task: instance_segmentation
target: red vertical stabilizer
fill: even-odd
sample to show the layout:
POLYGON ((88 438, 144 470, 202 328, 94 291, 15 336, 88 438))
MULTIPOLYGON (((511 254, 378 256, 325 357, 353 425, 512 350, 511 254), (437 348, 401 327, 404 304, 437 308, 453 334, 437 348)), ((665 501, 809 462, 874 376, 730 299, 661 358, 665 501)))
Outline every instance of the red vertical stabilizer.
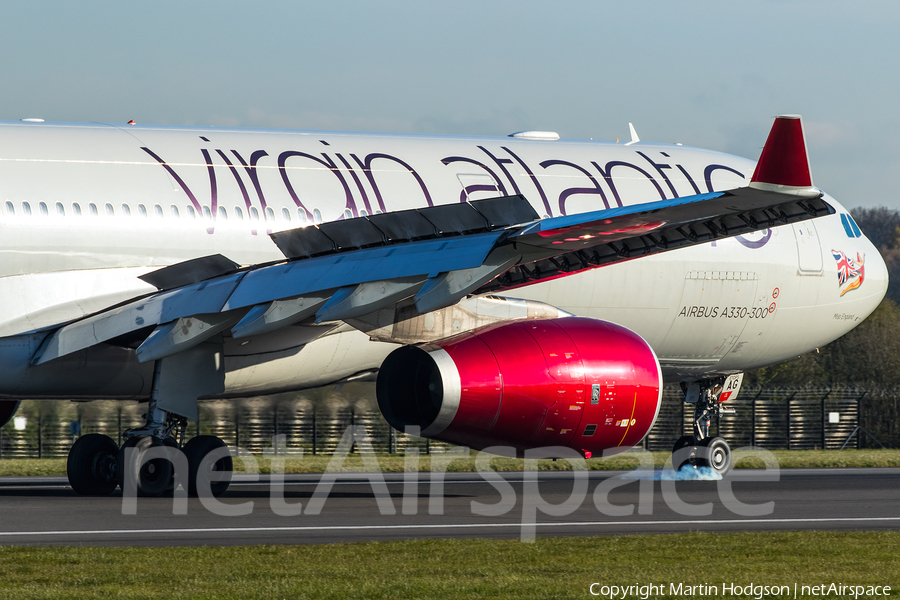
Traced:
POLYGON ((749 186, 759 189, 803 196, 817 196, 821 193, 813 186, 801 117, 797 115, 784 115, 776 118, 760 157, 749 186))

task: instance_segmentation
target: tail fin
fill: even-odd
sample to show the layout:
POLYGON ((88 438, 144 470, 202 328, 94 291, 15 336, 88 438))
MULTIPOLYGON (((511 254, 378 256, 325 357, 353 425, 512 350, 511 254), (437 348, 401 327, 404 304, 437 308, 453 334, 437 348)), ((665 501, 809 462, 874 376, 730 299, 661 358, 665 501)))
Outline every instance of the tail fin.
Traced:
POLYGON ((760 157, 749 186, 757 189, 805 197, 817 197, 822 193, 813 186, 802 122, 800 115, 783 115, 776 118, 760 157))

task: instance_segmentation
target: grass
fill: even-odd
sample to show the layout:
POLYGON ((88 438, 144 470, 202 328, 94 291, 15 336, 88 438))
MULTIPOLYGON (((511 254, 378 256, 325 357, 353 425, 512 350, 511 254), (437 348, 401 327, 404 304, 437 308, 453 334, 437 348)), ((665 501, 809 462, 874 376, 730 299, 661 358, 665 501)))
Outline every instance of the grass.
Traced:
POLYGON ((850 585, 890 585, 894 593, 900 584, 900 532, 783 532, 775 533, 711 534, 699 533, 653 536, 539 539, 533 544, 504 540, 435 540, 292 546, 140 548, 64 547, 54 548, 0 547, 0 597, 21 599, 102 598, 192 598, 237 599, 274 598, 307 599, 381 598, 478 599, 503 598, 530 599, 590 598, 589 587, 594 581, 606 585, 663 584, 663 593, 649 597, 692 597, 670 595, 669 583, 718 585, 718 597, 726 597, 721 584, 752 585, 815 585, 835 583, 850 585))
MULTIPOLYGON (((772 450, 781 468, 872 467, 900 467, 900 450, 820 450, 800 451, 772 450)), ((0 476, 53 475, 61 476, 66 474, 66 459, 0 459, 0 476)), ((300 458, 285 458, 285 473, 320 473, 325 471, 331 459, 331 455, 310 455, 300 458)), ((633 454, 627 453, 605 459, 593 458, 585 461, 590 470, 628 470, 637 468, 638 460, 633 454)), ((375 456, 382 471, 387 472, 403 472, 405 456, 380 454, 375 456)), ((493 469, 499 471, 521 471, 524 467, 524 460, 496 457, 491 462, 493 469)), ((341 470, 352 471, 368 470, 366 463, 359 454, 351 454, 346 459, 341 470)), ((475 461, 474 457, 455 460, 447 466, 448 471, 475 471, 475 461)), ((540 460, 538 466, 539 470, 571 470, 571 465, 566 461, 540 460)), ((750 457, 738 462, 736 468, 759 468, 763 466, 762 460, 750 457)), ((652 452, 655 468, 663 468, 670 454, 666 452, 652 452)), ((262 456, 253 456, 261 473, 271 472, 270 461, 262 456)), ((418 467, 420 471, 431 471, 431 458, 424 454, 419 461, 418 467)), ((237 471, 254 469, 237 459, 235 465, 237 471)))

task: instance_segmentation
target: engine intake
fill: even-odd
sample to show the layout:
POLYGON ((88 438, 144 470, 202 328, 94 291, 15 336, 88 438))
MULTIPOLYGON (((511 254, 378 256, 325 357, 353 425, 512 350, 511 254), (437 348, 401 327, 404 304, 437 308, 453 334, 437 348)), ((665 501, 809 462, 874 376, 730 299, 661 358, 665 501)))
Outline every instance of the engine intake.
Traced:
POLYGON ((434 343, 399 348, 387 357, 379 372, 376 389, 379 406, 388 423, 401 432, 418 427, 422 436, 480 449, 492 446, 510 446, 519 454, 526 449, 550 446, 568 446, 586 454, 610 448, 628 448, 639 442, 651 430, 659 411, 662 389, 661 371, 655 353, 639 335, 623 327, 594 319, 572 317, 557 319, 520 321, 492 325, 434 343))

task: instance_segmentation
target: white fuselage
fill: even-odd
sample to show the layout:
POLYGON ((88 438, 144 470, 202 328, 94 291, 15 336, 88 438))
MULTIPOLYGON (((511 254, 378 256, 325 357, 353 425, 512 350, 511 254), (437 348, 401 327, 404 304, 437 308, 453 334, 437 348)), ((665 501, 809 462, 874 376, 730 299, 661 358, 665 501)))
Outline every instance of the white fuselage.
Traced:
MULTIPOLYGON (((284 259, 267 234, 322 221, 519 193, 525 196, 540 215, 555 216, 745 186, 755 162, 721 153, 668 144, 312 132, 22 123, 0 123, 0 339, 17 339, 154 290, 136 276, 159 267, 217 252, 245 265, 284 259)), ((652 345, 669 380, 752 369, 792 358, 840 337, 871 313, 883 298, 887 283, 886 266, 870 241, 846 226, 846 210, 827 195, 836 215, 618 264, 514 290, 508 296, 539 300, 574 314, 612 321, 636 331, 652 345), (864 282, 847 291, 858 275, 840 282, 837 257, 839 253, 864 263, 864 282)), ((263 353, 226 342, 226 395, 259 394, 319 385, 377 368, 393 347, 344 326, 310 343, 273 338, 263 353)), ((64 379, 40 388, 17 375, 5 377, 0 363, 0 396, 66 397, 104 395, 88 387, 66 388, 64 379)), ((149 383, 142 380, 131 396, 147 395, 149 383)))

